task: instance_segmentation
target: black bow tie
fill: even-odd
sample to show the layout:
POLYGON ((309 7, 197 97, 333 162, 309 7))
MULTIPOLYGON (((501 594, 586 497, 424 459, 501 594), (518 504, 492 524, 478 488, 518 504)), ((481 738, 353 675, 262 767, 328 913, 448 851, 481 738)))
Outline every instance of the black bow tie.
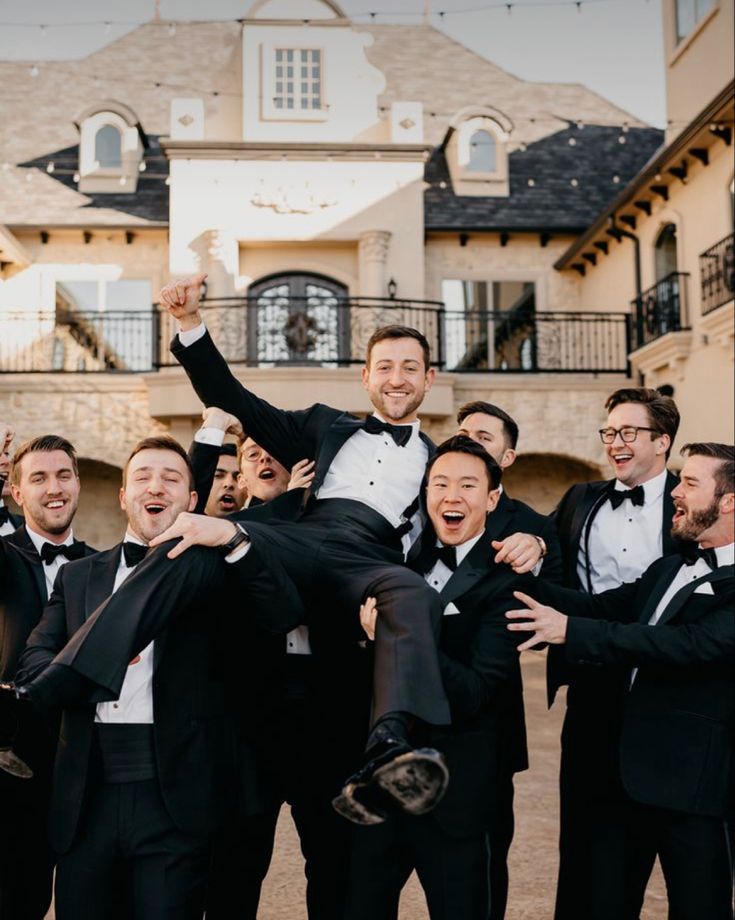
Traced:
POLYGON ((429 548, 425 553, 422 560, 423 564, 422 568, 425 574, 431 571, 438 561, 444 562, 442 563, 453 572, 457 569, 456 547, 447 545, 435 546, 429 548))
POLYGON ((0 526, 2 526, 10 521, 10 513, 8 507, 4 506, 0 506, 0 526))
POLYGON ((137 566, 144 558, 148 551, 149 547, 132 541, 125 541, 123 544, 123 553, 126 566, 131 568, 137 566))
POLYGON ((43 563, 47 565, 52 563, 57 557, 63 556, 69 561, 80 559, 86 555, 86 543, 74 540, 72 544, 66 545, 62 544, 58 545, 46 542, 41 546, 40 556, 43 563))
POLYGON ((413 429, 411 425, 394 425, 383 422, 375 416, 369 416, 365 421, 364 430, 369 434, 374 434, 389 433, 396 445, 400 447, 405 447, 410 440, 413 429))
POLYGON ((718 562, 715 548, 711 547, 707 548, 701 548, 697 547, 685 553, 684 558, 685 565, 694 565, 699 559, 703 559, 712 570, 716 571, 718 567, 718 562))
POLYGON ((645 502, 645 495, 643 485, 639 485, 629 490, 617 490, 613 489, 609 494, 609 499, 613 509, 617 509, 626 499, 630 499, 634 506, 643 506, 645 502))

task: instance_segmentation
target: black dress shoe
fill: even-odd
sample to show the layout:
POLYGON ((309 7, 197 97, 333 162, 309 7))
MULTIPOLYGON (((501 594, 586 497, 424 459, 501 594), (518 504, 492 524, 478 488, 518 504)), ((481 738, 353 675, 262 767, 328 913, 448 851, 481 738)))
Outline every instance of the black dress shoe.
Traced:
POLYGON ((0 770, 21 779, 30 779, 33 775, 31 768, 12 751, 12 745, 18 730, 17 708, 20 702, 30 702, 30 696, 25 688, 16 686, 13 682, 0 682, 0 770))
POLYGON ((358 772, 348 779, 340 795, 333 800, 333 807, 342 815, 355 823, 366 825, 381 823, 391 814, 401 811, 414 815, 424 814, 432 810, 441 799, 447 787, 449 776, 443 755, 432 748, 413 749, 402 739, 387 737, 369 751, 370 759, 358 772))

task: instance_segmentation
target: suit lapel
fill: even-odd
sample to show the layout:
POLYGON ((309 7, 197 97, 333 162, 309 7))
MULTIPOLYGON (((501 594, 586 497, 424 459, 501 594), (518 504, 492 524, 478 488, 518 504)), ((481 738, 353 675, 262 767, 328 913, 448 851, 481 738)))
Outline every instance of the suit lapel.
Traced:
POLYGON ((85 606, 84 611, 86 621, 94 612, 112 593, 121 557, 122 543, 110 549, 110 550, 97 554, 89 568, 85 597, 85 606))
POLYGON ((721 581, 732 580, 735 570, 735 566, 722 566, 715 571, 690 582, 679 590, 672 598, 660 616, 657 625, 662 625, 674 618, 693 594, 697 587, 705 583, 716 584, 721 581))
POLYGON ((37 588, 41 607, 45 606, 48 600, 43 563, 24 525, 22 525, 12 534, 4 539, 13 544, 27 561, 37 588))
POLYGON ((363 427, 364 422, 346 413, 337 417, 327 430, 318 451, 315 474, 311 489, 312 494, 316 492, 323 483, 329 467, 340 449, 351 435, 363 427))
POLYGON ((648 595, 647 600, 639 615, 638 622, 643 624, 647 624, 667 590, 668 590, 674 577, 683 563, 682 557, 675 553, 667 560, 662 572, 656 581, 648 595))
POLYGON ((480 538, 457 568, 440 593, 441 600, 444 606, 468 592, 481 577, 487 573, 490 566, 494 565, 493 561, 494 551, 491 544, 503 531, 511 514, 510 510, 499 511, 497 507, 486 519, 486 529, 480 538))

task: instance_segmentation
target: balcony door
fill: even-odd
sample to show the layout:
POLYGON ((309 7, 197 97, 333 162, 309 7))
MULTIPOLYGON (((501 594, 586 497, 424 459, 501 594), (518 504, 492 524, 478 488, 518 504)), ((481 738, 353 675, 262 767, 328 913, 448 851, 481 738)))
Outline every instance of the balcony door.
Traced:
POLYGON ((249 327, 248 344, 248 358, 253 364, 330 364, 349 358, 349 308, 347 287, 334 280, 317 274, 301 273, 285 273, 267 277, 252 285, 248 292, 249 327))

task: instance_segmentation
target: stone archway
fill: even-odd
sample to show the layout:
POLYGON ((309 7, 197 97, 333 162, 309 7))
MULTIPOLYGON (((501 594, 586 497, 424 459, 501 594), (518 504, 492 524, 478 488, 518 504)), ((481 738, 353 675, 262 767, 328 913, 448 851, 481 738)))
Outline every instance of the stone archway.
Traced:
POLYGON ((511 496, 525 502, 541 513, 548 514, 553 510, 566 490, 575 483, 590 481, 602 478, 599 468, 583 461, 565 456, 552 454, 527 454, 523 453, 503 475, 503 483, 511 496))
POLYGON ((79 470, 81 483, 80 502, 73 526, 75 536, 98 550, 107 549, 121 540, 125 532, 126 520, 119 504, 118 495, 121 484, 121 469, 110 464, 81 457, 79 461, 79 470))

